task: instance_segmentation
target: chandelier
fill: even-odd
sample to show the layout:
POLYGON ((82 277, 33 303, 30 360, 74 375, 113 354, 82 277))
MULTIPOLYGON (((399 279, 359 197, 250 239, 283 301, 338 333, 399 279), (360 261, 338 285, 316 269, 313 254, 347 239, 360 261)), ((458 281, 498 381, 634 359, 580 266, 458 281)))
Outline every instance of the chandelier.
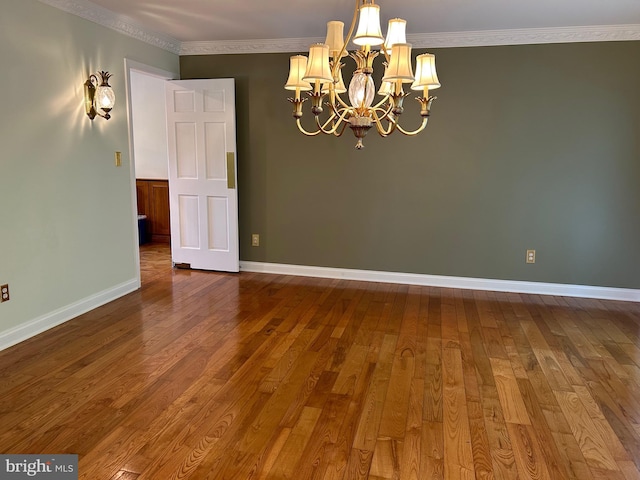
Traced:
POLYGON ((406 21, 398 18, 389 21, 386 39, 382 34, 380 26, 380 7, 371 0, 356 0, 351 26, 345 40, 343 35, 344 22, 330 20, 327 24, 327 36, 324 44, 315 44, 310 47, 309 56, 295 55, 290 58, 290 72, 284 89, 295 91, 295 98, 288 98, 293 104, 293 114, 298 128, 304 135, 315 136, 321 133, 340 137, 348 125, 357 139, 356 149, 363 149, 363 139, 371 128, 375 127, 377 132, 383 137, 387 137, 397 130, 406 135, 413 136, 425 129, 429 117, 431 104, 436 97, 429 96, 429 90, 440 87, 435 68, 435 55, 427 53, 417 56, 414 76, 411 61, 411 45, 406 42, 406 21), (398 123, 404 110, 403 101, 408 95, 402 85, 409 82, 411 90, 423 91, 422 96, 416 98, 420 105, 421 124, 416 130, 406 130, 398 123), (376 89, 372 77, 374 60, 381 52, 384 57, 385 72, 377 92, 383 99, 374 105, 376 89), (316 130, 308 131, 302 126, 303 104, 307 99, 301 97, 301 93, 306 91, 311 99, 311 111, 315 118, 316 130), (341 59, 347 55, 355 59, 356 67, 347 90, 343 80, 341 59), (347 46, 351 40, 359 49, 347 54, 347 46), (328 118, 320 120, 324 110, 323 103, 328 109, 328 118), (344 93, 348 94, 349 104, 340 96, 344 93), (353 35, 358 13, 359 19, 357 31, 353 35), (329 101, 323 102, 326 95, 329 101))

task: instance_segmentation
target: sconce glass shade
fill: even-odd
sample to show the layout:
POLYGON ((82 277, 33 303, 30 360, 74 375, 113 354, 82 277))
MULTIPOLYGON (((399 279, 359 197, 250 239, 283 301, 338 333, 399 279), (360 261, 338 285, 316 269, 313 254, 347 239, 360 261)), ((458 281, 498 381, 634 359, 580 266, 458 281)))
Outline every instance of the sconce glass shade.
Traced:
POLYGON ((411 44, 403 43, 397 43, 393 45, 389 63, 382 81, 385 82, 394 82, 400 79, 403 83, 414 82, 414 77, 411 64, 411 44))
POLYGON ((302 55, 290 56, 290 67, 289 76, 284 88, 287 90, 294 90, 298 89, 301 91, 308 91, 312 90, 312 86, 306 81, 302 80, 307 68, 307 57, 302 55))
POLYGON ((393 45, 397 43, 407 43, 406 38, 406 20, 395 18, 389 21, 388 26, 387 35, 386 39, 384 43, 385 48, 389 51, 391 50, 393 45))
POLYGON ((437 76, 435 62, 435 55, 426 53, 416 57, 416 71, 415 80, 411 86, 411 90, 423 90, 424 88, 435 89, 440 87, 441 85, 437 76))
POLYGON ((96 108, 102 109, 107 112, 111 110, 115 103, 115 95, 112 88, 108 85, 101 85, 96 88, 95 101, 96 108))
POLYGON ((356 34, 353 38, 353 43, 357 45, 367 45, 374 46, 384 44, 384 38, 381 31, 380 22, 380 6, 373 4, 369 4, 367 5, 362 5, 359 10, 359 22, 356 34))
POLYGON ((329 46, 325 44, 313 44, 310 48, 306 72, 302 80, 311 83, 317 81, 322 83, 329 82, 333 82, 329 61, 329 46))
MULTIPOLYGON (((344 44, 344 23, 340 21, 328 21, 327 24, 327 34, 325 43, 329 46, 329 50, 332 57, 335 58, 343 48, 344 44)), ((348 55, 346 48, 344 52, 341 57, 344 57, 348 55)))

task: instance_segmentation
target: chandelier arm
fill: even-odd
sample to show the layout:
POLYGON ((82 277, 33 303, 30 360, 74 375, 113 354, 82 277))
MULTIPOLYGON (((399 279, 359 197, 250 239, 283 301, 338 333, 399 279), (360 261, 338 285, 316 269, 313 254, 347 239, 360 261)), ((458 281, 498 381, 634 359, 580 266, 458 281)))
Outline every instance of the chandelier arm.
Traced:
POLYGON ((318 124, 323 133, 328 134, 332 134, 338 136, 340 136, 346 125, 345 118, 349 111, 345 109, 342 114, 338 114, 338 111, 335 112, 325 124, 321 126, 318 124), (331 120, 333 120, 337 116, 338 116, 337 120, 333 124, 332 128, 329 130, 324 130, 331 120), (336 134, 337 131, 342 123, 342 129, 340 134, 336 134))
POLYGON ((386 116, 380 118, 375 110, 372 113, 377 130, 380 136, 385 137, 389 136, 394 130, 397 123, 391 120, 386 116), (389 129, 385 130, 382 125, 382 121, 385 119, 389 121, 389 129))
POLYGON ((339 132, 337 131, 337 127, 336 125, 336 130, 333 134, 335 135, 333 136, 339 137, 343 134, 346 128, 347 124, 348 123, 344 121, 342 122, 341 123, 341 127, 339 132))
POLYGON ((337 58, 336 64, 332 73, 334 77, 338 70, 337 66, 338 66, 340 62, 339 59, 341 59, 343 55, 347 50, 347 46, 350 41, 354 31, 357 20, 360 0, 355 0, 355 7, 351 25, 341 50, 337 58))
POLYGON ((412 136, 416 135, 425 129, 429 117, 423 117, 422 123, 419 128, 413 131, 407 131, 398 125, 397 124, 397 129, 403 134, 408 136, 412 136))
POLYGON ((345 102, 340 96, 340 94, 336 93, 335 96, 340 104, 345 108, 347 109, 351 108, 350 105, 345 102))
POLYGON ((316 136, 321 133, 323 133, 321 129, 316 130, 318 131, 310 132, 306 130, 302 127, 301 122, 299 118, 296 119, 296 124, 300 132, 307 136, 316 136))
POLYGON ((337 122, 344 122, 347 115, 351 113, 351 112, 349 108, 344 108, 340 110, 338 109, 334 109, 335 115, 339 117, 337 122))
POLYGON ((395 123, 390 119, 390 115, 392 110, 392 106, 390 105, 385 109, 377 106, 370 109, 375 117, 375 121, 381 125, 381 121, 385 120, 389 121, 391 123, 395 123), (379 116, 378 117, 378 112, 379 112, 383 113, 379 116))
POLYGON ((344 108, 337 108, 335 104, 330 104, 330 106, 333 111, 335 116, 339 117, 336 123, 334 124, 344 123, 346 122, 345 118, 349 115, 353 113, 351 107, 346 104, 345 105, 343 101, 344 108))
POLYGON ((348 113, 348 110, 344 110, 342 114, 339 117, 334 123, 332 128, 326 131, 326 126, 337 116, 334 112, 331 116, 325 123, 321 125, 317 116, 316 118, 316 122, 318 126, 318 130, 311 132, 306 130, 301 124, 300 118, 296 118, 296 124, 300 132, 307 136, 316 136, 321 133, 328 134, 332 134, 336 136, 341 136, 345 129, 346 125, 345 118, 348 113), (336 133, 340 125, 341 127, 340 132, 336 133))
POLYGON ((385 43, 381 44, 381 49, 385 57, 387 63, 391 62, 390 61, 390 54, 386 47, 385 43))
POLYGON ((337 108, 337 106, 336 105, 332 103, 328 103, 328 105, 331 109, 333 113, 333 115, 338 116, 339 116, 341 115, 340 111, 343 110, 345 110, 346 107, 341 109, 337 108))
POLYGON ((335 119, 336 115, 334 112, 325 122, 324 124, 321 124, 319 119, 320 118, 316 117, 316 122, 319 129, 322 133, 327 134, 334 134, 339 124, 339 118, 338 121, 333 123, 332 127, 329 129, 325 128, 335 119))
POLYGON ((372 107, 370 108, 376 109, 376 110, 381 108, 387 101, 389 97, 389 95, 386 95, 381 101, 372 107))
MULTIPOLYGON (((339 93, 335 93, 335 98, 339 101, 337 102, 345 108, 351 108, 351 106, 343 100, 339 93)), ((331 104, 331 106, 335 111, 335 105, 331 104)))
POLYGON ((320 130, 324 133, 329 133, 331 132, 325 131, 325 127, 331 123, 331 121, 336 117, 335 113, 332 113, 329 117, 325 122, 324 124, 321 124, 319 117, 320 116, 315 116, 316 125, 317 125, 320 130))

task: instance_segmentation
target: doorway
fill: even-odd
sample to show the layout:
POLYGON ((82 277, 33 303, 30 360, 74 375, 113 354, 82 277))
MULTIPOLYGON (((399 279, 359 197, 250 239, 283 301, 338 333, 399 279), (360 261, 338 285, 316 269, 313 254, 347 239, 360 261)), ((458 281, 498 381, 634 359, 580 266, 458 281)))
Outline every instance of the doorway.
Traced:
POLYGON ((156 180, 160 182, 155 187, 168 180, 168 152, 166 127, 165 86, 166 81, 179 78, 179 72, 160 69, 125 58, 125 67, 129 136, 131 195, 133 208, 132 217, 134 224, 135 260, 135 271, 139 288, 142 282, 140 262, 140 235, 139 231, 137 179, 156 180))

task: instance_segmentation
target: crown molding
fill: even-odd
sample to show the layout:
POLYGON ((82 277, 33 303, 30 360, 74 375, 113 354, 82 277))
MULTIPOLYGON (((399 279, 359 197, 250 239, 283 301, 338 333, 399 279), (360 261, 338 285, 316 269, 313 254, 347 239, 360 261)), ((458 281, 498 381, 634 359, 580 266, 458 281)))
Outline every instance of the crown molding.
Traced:
POLYGON ((147 29, 126 16, 118 15, 111 11, 89 2, 85 0, 39 0, 40 2, 67 12, 147 43, 162 49, 176 54, 180 53, 181 42, 167 35, 147 29))
MULTIPOLYGON (((535 44, 625 41, 640 41, 640 25, 632 25, 612 25, 548 28, 450 32, 419 34, 407 34, 407 40, 415 48, 443 48, 535 44)), ((181 44, 180 55, 242 54, 253 53, 290 53, 307 51, 310 44, 324 42, 324 38, 293 38, 291 39, 272 39, 237 41, 217 41, 185 42, 181 44)))
MULTIPOLYGON (((304 38, 181 42, 170 36, 147 29, 126 16, 118 15, 87 0, 38 0, 41 2, 168 51, 181 55, 245 54, 258 53, 283 53, 306 52, 312 43, 324 42, 324 38, 304 38)), ((477 31, 412 34, 407 35, 407 40, 416 48, 441 48, 537 44, 595 42, 626 41, 640 41, 640 25, 635 24, 627 25, 609 25, 477 31)))
POLYGON ((180 51, 180 55, 200 55, 223 54, 275 53, 282 53, 305 52, 309 50, 309 46, 315 43, 325 43, 325 38, 317 37, 313 38, 264 39, 254 40, 216 41, 202 41, 182 42, 180 51))
POLYGON ((456 32, 451 32, 424 34, 408 35, 408 41, 416 48, 441 48, 535 44, 628 41, 640 41, 640 25, 633 25, 612 25, 542 28, 456 32))

